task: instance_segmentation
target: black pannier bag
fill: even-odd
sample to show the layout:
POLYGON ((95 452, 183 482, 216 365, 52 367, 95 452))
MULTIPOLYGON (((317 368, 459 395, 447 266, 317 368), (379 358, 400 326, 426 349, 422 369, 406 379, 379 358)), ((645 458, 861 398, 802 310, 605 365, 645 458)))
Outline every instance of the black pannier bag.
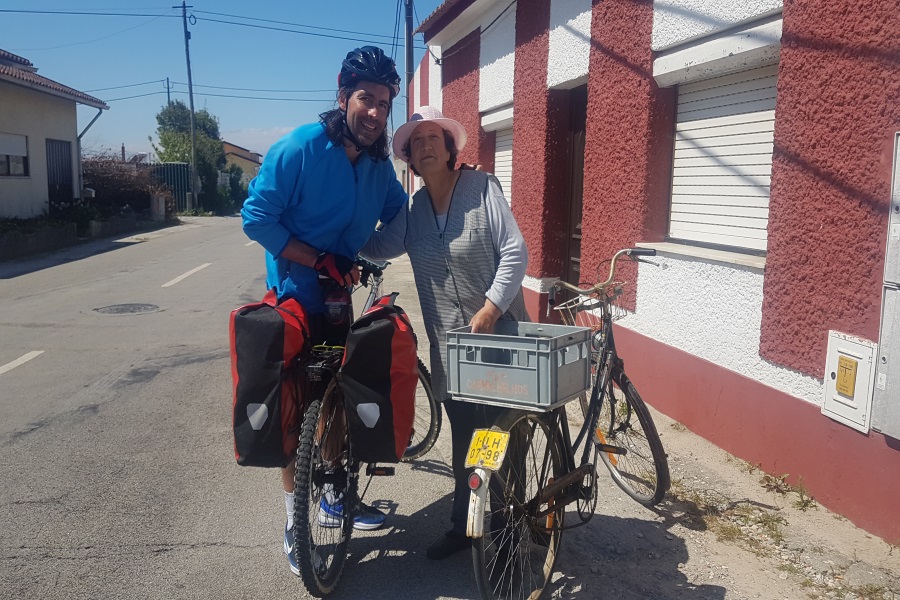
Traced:
POLYGON ((416 388, 418 383, 418 362, 416 337, 405 311, 394 304, 397 294, 383 297, 351 325, 346 344, 342 367, 339 374, 350 431, 352 455, 359 460, 370 463, 398 463, 408 446, 413 426, 416 388))
POLYGON ((261 302, 246 305, 232 311, 230 319, 230 336, 233 394, 234 453, 238 464, 243 466, 286 467, 293 458, 298 445, 300 422, 302 418, 299 380, 296 373, 297 359, 308 343, 309 322, 305 311, 296 300, 287 299, 278 304, 274 290, 270 290, 261 302))

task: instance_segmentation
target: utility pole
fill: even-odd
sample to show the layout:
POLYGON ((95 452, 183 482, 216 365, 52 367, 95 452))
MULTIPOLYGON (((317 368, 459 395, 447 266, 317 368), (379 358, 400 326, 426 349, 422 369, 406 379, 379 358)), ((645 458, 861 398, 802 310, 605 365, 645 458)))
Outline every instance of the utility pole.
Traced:
MULTIPOLYGON (((188 203, 188 209, 192 209, 197 194, 196 183, 196 143, 195 122, 194 105, 192 85, 192 79, 189 48, 190 33, 187 27, 187 22, 186 5, 185 0, 183 0, 181 7, 182 9, 185 47, 189 96, 190 118, 191 150, 191 162, 190 166, 191 180, 191 197, 188 203)), ((172 8, 179 8, 176 5, 172 8)))
POLYGON ((167 96, 167 104, 171 106, 170 86, 170 82, 169 77, 166 78, 167 96))
POLYGON ((407 112, 405 116, 409 117, 413 108, 412 104, 414 95, 410 93, 411 85, 414 76, 413 55, 413 9, 412 0, 404 0, 405 4, 406 32, 406 80, 407 112))
MULTIPOLYGON (((413 9, 412 0, 404 0, 405 4, 405 10, 406 32, 405 40, 406 44, 405 48, 406 52, 406 78, 405 82, 406 96, 406 119, 412 114, 413 106, 413 93, 411 93, 414 74, 413 57, 413 9)), ((407 192, 411 195, 413 192, 413 175, 411 169, 407 169, 406 184, 407 192)))

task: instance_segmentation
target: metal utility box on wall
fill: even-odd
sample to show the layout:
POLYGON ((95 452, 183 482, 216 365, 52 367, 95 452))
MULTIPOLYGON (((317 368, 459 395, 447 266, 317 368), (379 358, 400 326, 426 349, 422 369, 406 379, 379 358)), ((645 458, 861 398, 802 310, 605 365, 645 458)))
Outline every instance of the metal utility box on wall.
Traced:
POLYGON ((895 139, 891 195, 890 211, 888 223, 888 237, 886 249, 884 277, 884 285, 900 286, 900 160, 898 156, 900 152, 900 133, 896 133, 895 139))
POLYGON ((871 422, 872 428, 888 436, 900 439, 900 131, 895 136, 894 155, 886 250, 881 322, 871 422))
POLYGON ((829 331, 825 376, 825 397, 822 407, 822 413, 829 417, 864 433, 868 433, 870 426, 872 413, 871 408, 875 366, 875 344, 869 341, 836 331, 829 331))
POLYGON ((876 364, 875 386, 872 409, 872 428, 891 437, 900 439, 900 288, 885 287, 883 295, 880 340, 876 364))

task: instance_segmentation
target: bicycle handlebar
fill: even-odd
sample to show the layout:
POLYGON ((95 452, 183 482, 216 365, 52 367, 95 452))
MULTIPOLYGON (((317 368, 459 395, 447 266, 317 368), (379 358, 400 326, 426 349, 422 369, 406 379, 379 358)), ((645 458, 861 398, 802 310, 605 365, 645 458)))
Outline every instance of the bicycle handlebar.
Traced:
POLYGON ((555 289, 564 289, 583 296, 591 295, 612 284, 618 259, 623 255, 633 260, 637 261, 640 256, 656 256, 656 250, 648 248, 627 248, 618 251, 613 257, 611 261, 609 277, 604 281, 596 284, 588 288, 581 288, 561 280, 554 281, 550 290, 550 305, 555 304, 555 289))
POLYGON ((368 286, 369 276, 382 277, 384 269, 391 264, 389 261, 378 262, 372 261, 361 256, 357 256, 355 263, 357 265, 361 268, 360 283, 364 286, 368 286))

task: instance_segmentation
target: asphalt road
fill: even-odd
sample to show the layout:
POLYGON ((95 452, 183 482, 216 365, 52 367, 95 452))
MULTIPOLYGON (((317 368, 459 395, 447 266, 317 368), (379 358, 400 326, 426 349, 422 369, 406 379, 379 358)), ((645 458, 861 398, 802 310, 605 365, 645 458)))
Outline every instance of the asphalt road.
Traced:
MULTIPOLYGON (((210 218, 121 241, 99 241, 33 260, 0 263, 0 528, 0 598, 306 598, 301 582, 289 572, 281 548, 284 508, 277 471, 237 467, 232 453, 230 369, 227 332, 229 311, 263 294, 263 249, 244 238, 237 218, 210 218), (144 305, 138 313, 106 314, 96 309, 122 305, 144 305)), ((448 501, 447 436, 442 436, 437 448, 417 465, 401 465, 397 477, 373 479, 365 499, 391 512, 389 529, 353 536, 352 553, 337 597, 395 598, 400 597, 473 597, 474 585, 465 559, 425 567, 424 548, 447 527, 442 518, 448 501)))

